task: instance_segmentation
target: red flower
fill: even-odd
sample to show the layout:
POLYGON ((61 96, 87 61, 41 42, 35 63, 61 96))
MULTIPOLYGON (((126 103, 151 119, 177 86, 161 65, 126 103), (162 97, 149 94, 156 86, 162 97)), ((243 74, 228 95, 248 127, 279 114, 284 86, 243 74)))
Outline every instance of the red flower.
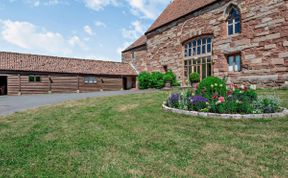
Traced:
POLYGON ((239 89, 240 87, 236 84, 234 84, 234 88, 239 89))
POLYGON ((212 97, 213 101, 214 100, 218 98, 218 94, 214 94, 212 97))
POLYGON ((224 103, 225 102, 225 98, 221 96, 221 97, 218 98, 218 102, 220 103, 224 103))
POLYGON ((227 93, 228 97, 229 96, 233 94, 233 90, 229 90, 227 93))

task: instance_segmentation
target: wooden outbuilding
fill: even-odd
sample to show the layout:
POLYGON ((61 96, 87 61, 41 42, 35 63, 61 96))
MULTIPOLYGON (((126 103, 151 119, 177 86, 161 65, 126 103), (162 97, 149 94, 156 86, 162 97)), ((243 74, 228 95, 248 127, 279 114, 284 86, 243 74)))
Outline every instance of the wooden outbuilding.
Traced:
POLYGON ((136 78, 137 74, 133 67, 126 63, 105 61, 70 58, 50 56, 26 54, 6 52, 0 52, 0 95, 16 95, 37 94, 60 93, 73 93, 103 91, 127 90, 136 87, 136 78))

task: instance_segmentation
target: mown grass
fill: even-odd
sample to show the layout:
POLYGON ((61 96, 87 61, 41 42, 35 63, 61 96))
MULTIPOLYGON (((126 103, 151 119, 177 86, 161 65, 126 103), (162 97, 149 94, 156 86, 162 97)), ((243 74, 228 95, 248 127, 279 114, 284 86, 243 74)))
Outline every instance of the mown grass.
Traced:
MULTIPOLYGON (((8 117, 0 118, 0 177, 133 177, 246 177, 288 177, 288 118, 248 120, 218 120, 180 116, 175 114, 162 112, 161 105, 169 93, 159 92, 151 94, 145 94, 99 98, 76 101, 15 114, 8 117)), ((288 90, 277 91, 283 100, 283 106, 287 107, 288 90)), ((267 94, 267 91, 260 91, 261 94, 267 94)))

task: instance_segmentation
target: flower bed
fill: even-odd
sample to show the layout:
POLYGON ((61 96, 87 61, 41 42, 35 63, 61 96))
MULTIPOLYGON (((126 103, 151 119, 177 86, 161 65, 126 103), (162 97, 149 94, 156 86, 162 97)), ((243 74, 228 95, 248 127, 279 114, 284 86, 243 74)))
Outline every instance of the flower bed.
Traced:
POLYGON ((247 86, 243 85, 240 86, 235 84, 228 84, 223 80, 219 78, 215 77, 209 77, 201 81, 195 92, 189 89, 171 94, 163 107, 166 111, 167 110, 173 111, 179 113, 208 117, 214 117, 235 118, 258 118, 264 118, 277 116, 285 114, 288 111, 285 109, 280 107, 280 99, 276 95, 270 96, 257 96, 256 91, 256 86, 254 85, 247 86))
POLYGON ((283 117, 288 115, 288 111, 286 108, 282 108, 282 111, 278 113, 264 114, 222 114, 212 113, 206 112, 208 113, 203 112, 191 111, 177 109, 168 107, 165 102, 162 107, 163 107, 164 111, 191 116, 198 117, 213 118, 232 119, 253 119, 272 118, 278 118, 283 117))

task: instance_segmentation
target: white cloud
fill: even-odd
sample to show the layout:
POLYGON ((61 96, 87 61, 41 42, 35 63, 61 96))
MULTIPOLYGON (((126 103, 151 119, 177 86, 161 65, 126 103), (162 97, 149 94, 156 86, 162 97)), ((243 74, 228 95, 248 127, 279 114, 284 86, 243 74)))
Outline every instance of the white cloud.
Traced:
MULTIPOLYGON (((164 7, 172 0, 126 0, 125 3, 128 3, 129 8, 130 6, 130 11, 131 11, 133 15, 139 16, 143 18, 152 19, 154 19, 158 17, 162 10, 161 6, 162 7, 164 7)), ((85 6, 96 11, 102 10, 105 7, 110 5, 117 6, 120 4, 120 1, 114 0, 84 0, 85 6)))
POLYGON ((117 5, 117 0, 84 0, 84 2, 86 6, 87 7, 96 11, 102 10, 105 6, 112 5, 117 5))
POLYGON ((129 42, 124 42, 121 46, 117 48, 117 52, 120 56, 122 52, 123 51, 127 48, 127 47, 131 45, 131 43, 129 42))
POLYGON ((88 35, 93 36, 94 34, 93 30, 92 29, 89 25, 87 25, 83 27, 83 29, 88 35))
POLYGON ((122 36, 127 39, 134 40, 141 36, 142 35, 143 35, 147 27, 144 25, 138 20, 137 20, 133 22, 132 22, 131 26, 127 29, 126 28, 122 29, 122 36))
POLYGON ((78 47, 77 46, 83 49, 85 48, 85 43, 79 38, 81 37, 79 37, 75 35, 71 37, 68 41, 69 44, 74 47, 78 47))
POLYGON ((82 41, 78 36, 74 36, 69 39, 65 39, 60 33, 51 32, 46 30, 31 23, 23 21, 16 21, 7 20, 3 21, 0 21, 2 26, 1 31, 1 36, 4 40, 10 44, 14 45, 23 49, 37 51, 47 53, 60 54, 64 55, 71 54, 73 51, 74 47, 79 47, 84 49, 86 45, 82 41))
POLYGON ((100 21, 96 21, 95 24, 95 26, 100 27, 104 27, 105 29, 106 25, 104 22, 100 21))
POLYGON ((158 8, 165 6, 171 0, 127 0, 127 1, 131 7, 131 12, 135 15, 145 17, 143 18, 153 19, 157 18, 161 12, 161 8, 158 8))
MULTIPOLYGON (((64 3, 64 0, 23 0, 24 2, 31 5, 35 7, 37 7, 41 5, 50 6, 59 4, 60 2, 64 3)), ((13 2, 16 0, 11 0, 13 1, 9 0, 11 1, 9 2, 13 2)))
POLYGON ((147 26, 142 24, 141 21, 137 20, 133 22, 132 22, 129 28, 127 29, 122 29, 122 34, 123 38, 127 40, 127 41, 123 43, 120 47, 117 48, 117 53, 119 54, 129 46, 137 39, 144 34, 147 27, 147 26))

